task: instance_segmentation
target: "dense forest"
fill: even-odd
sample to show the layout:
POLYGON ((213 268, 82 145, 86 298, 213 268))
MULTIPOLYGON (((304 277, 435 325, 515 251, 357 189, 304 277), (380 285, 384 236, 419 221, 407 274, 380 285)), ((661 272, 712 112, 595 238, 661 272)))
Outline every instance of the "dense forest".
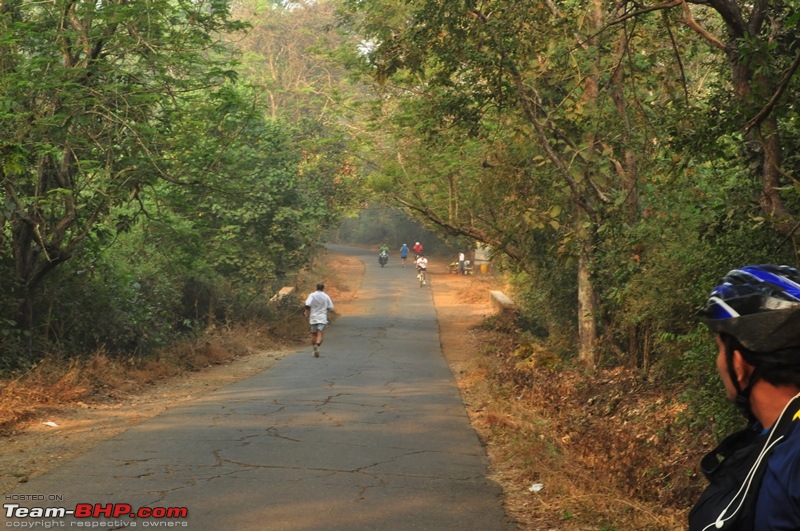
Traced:
MULTIPOLYGON (((187 334, 200 334, 210 326, 256 318, 265 310, 263 302, 309 261, 324 231, 360 202, 361 187, 348 153, 349 138, 327 94, 337 90, 323 56, 315 63, 304 55, 309 48, 334 49, 342 39, 328 41, 310 25, 320 20, 298 21, 278 5, 232 5, 225 1, 85 2, 29 2, 12 0, 0 2, 0 179, 2 186, 0 273, 0 369, 21 370, 48 354, 74 355, 102 348, 114 355, 145 356, 187 334)), ((335 73, 334 79, 345 83, 345 74, 335 73)))
POLYGON ((180 338, 197 337, 222 324, 269 318, 268 297, 292 279, 341 221, 371 203, 402 210, 447 241, 490 247, 494 261, 513 284, 530 357, 545 350, 561 364, 588 372, 623 366, 663 385, 680 385, 692 414, 705 419, 724 410, 713 363, 714 342, 694 316, 712 285, 730 269, 749 263, 797 264, 800 146, 799 6, 796 1, 751 3, 732 0, 641 2, 483 0, 307 0, 295 2, 256 0, 46 1, 0 0, 0 371, 15 375, 48 356, 78 357, 100 349, 120 357, 149 356, 180 338))

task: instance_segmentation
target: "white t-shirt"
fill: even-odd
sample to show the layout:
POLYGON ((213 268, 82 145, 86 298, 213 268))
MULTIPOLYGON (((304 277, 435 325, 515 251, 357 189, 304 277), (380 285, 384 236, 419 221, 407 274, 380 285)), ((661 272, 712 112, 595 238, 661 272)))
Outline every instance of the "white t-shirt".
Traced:
POLYGON ((427 269, 428 263, 428 262, 427 258, 421 257, 419 258, 418 258, 416 262, 416 266, 419 268, 427 269))
POLYGON ((322 291, 315 291, 308 296, 304 304, 310 308, 309 319, 309 324, 328 324, 327 312, 334 309, 334 306, 330 297, 322 291))

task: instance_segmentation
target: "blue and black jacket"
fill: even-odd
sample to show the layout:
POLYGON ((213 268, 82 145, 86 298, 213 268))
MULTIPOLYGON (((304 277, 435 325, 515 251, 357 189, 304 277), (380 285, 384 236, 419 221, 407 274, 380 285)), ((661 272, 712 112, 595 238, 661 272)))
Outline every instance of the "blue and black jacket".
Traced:
POLYGON ((800 530, 800 395, 797 396, 788 405, 771 430, 763 430, 757 422, 746 429, 730 435, 701 461, 701 467, 710 483, 690 512, 689 531, 734 530, 748 531, 755 530, 800 530))

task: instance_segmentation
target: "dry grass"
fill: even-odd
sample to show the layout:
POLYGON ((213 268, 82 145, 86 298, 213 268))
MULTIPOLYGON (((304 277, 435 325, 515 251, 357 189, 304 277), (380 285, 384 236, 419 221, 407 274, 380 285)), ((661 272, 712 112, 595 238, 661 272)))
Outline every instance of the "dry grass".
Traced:
POLYGON ((473 304, 481 302, 487 299, 489 290, 498 289, 497 284, 497 278, 488 276, 473 275, 468 277, 467 281, 462 288, 457 289, 457 295, 460 301, 466 304, 473 304))
POLYGON ((19 422, 52 405, 80 400, 84 398, 90 393, 91 386, 82 373, 81 364, 74 362, 62 363, 45 360, 27 373, 16 378, 5 381, 0 394, 0 429, 7 428, 19 422))
POLYGON ((483 412, 473 417, 475 427, 487 441, 487 447, 497 479, 505 487, 506 507, 510 515, 518 521, 522 529, 586 529, 597 530, 626 529, 672 530, 683 528, 681 516, 678 512, 638 501, 617 488, 602 467, 586 467, 575 452, 568 437, 563 435, 553 422, 544 419, 524 405, 513 400, 503 401, 498 400, 487 406, 483 412), (536 493, 530 490, 534 484, 542 484, 542 489, 536 493))
POLYGON ((188 371, 194 371, 224 363, 275 343, 267 337, 265 331, 255 332, 259 328, 242 326, 232 330, 214 332, 201 341, 185 341, 175 345, 156 356, 139 359, 114 357, 101 350, 89 356, 65 360, 53 357, 46 358, 24 374, 3 381, 0 390, 0 432, 8 431, 21 422, 45 413, 51 408, 74 404, 97 402, 120 397, 188 371))
POLYGON ((440 325, 444 334, 449 327, 451 340, 468 337, 471 345, 460 345, 456 348, 477 353, 455 371, 472 424, 484 443, 491 462, 492 478, 503 487, 506 512, 525 530, 640 530, 669 531, 686 528, 686 511, 699 483, 686 473, 697 463, 698 441, 687 441, 676 424, 682 408, 671 392, 642 382, 641 376, 629 371, 601 371, 591 375, 563 367, 560 358, 541 345, 522 344, 513 320, 493 318, 493 328, 477 326, 458 332, 463 317, 458 305, 486 302, 490 288, 508 292, 497 277, 477 275, 467 280, 439 274, 433 283, 440 322, 449 320, 445 309, 452 298, 453 312, 448 323, 440 325), (534 484, 542 485, 541 491, 530 490, 534 484))
MULTIPOLYGON (((670 407, 647 407, 648 404, 663 405, 655 395, 625 396, 626 406, 620 405, 613 411, 597 412, 598 404, 608 404, 601 385, 605 379, 609 390, 623 394, 628 384, 622 374, 600 373, 593 384, 592 377, 574 372, 515 366, 510 344, 476 359, 462 377, 462 387, 473 424, 486 446, 495 479, 504 489, 506 510, 519 524, 521 529, 540 530, 676 530, 685 528, 686 509, 671 490, 686 487, 678 481, 664 482, 647 476, 650 468, 666 468, 677 450, 685 461, 687 453, 680 441, 659 439, 656 428, 671 423, 680 411, 670 407), (527 384, 515 384, 511 371, 526 371, 527 384), (597 403, 587 400, 586 388, 596 391, 597 403), (530 490, 535 483, 543 486, 537 493, 530 490)), ((479 330, 484 342, 503 343, 495 334, 479 330)), ((674 472, 687 464, 675 463, 674 472)))

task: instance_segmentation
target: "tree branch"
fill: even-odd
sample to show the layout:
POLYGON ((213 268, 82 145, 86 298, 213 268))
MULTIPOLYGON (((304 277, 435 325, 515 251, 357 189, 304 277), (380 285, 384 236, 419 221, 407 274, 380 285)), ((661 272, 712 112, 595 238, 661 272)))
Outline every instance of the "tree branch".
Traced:
POLYGON ((473 240, 487 244, 501 250, 511 258, 518 259, 522 256, 521 250, 506 243, 501 242, 491 237, 484 232, 474 227, 464 227, 455 225, 444 220, 428 207, 412 203, 400 197, 396 194, 391 195, 392 200, 409 209, 420 214, 433 223, 443 229, 449 234, 455 236, 465 236, 473 240))
POLYGON ((620 24, 630 19, 635 18, 648 13, 661 10, 667 10, 685 3, 685 0, 674 0, 653 6, 635 10, 624 14, 618 18, 611 21, 606 25, 609 27, 620 24))
POLYGON ((791 65, 779 83, 774 94, 762 109, 752 118, 745 123, 742 128, 746 133, 761 124, 770 114, 789 84, 792 78, 800 66, 800 53, 798 53, 791 65))
MULTIPOLYGON (((684 13, 684 18, 680 21, 699 34, 715 47, 725 51, 728 49, 723 42, 699 25, 693 17, 689 9, 687 0, 673 0, 671 1, 631 11, 609 22, 606 27, 618 25, 632 18, 637 18, 641 16, 655 11, 668 10, 675 7, 682 6, 684 13)), ((731 9, 725 9, 715 6, 715 7, 730 25, 731 21, 741 20, 741 18, 736 18, 735 13, 731 14, 731 9), (726 17, 726 13, 730 16, 730 20, 726 17)))
POLYGON ((687 2, 683 1, 682 4, 683 4, 684 18, 680 21, 699 34, 715 47, 723 51, 727 51, 727 47, 723 42, 706 30, 696 22, 692 15, 687 2))
MULTIPOLYGON (((537 117, 535 110, 536 104, 534 100, 535 92, 527 89, 520 71, 517 67, 508 57, 502 47, 497 47, 502 61, 508 68, 516 86, 523 112, 534 129, 538 143, 552 163, 561 177, 566 183, 572 192, 573 198, 583 211, 590 215, 595 215, 595 210, 583 196, 578 185, 571 175, 564 162, 553 149, 549 141, 545 127, 537 117)), ((486 23, 487 17, 477 10, 472 10, 473 14, 481 21, 486 23)), ((497 42, 502 42, 494 35, 490 35, 497 42)))

